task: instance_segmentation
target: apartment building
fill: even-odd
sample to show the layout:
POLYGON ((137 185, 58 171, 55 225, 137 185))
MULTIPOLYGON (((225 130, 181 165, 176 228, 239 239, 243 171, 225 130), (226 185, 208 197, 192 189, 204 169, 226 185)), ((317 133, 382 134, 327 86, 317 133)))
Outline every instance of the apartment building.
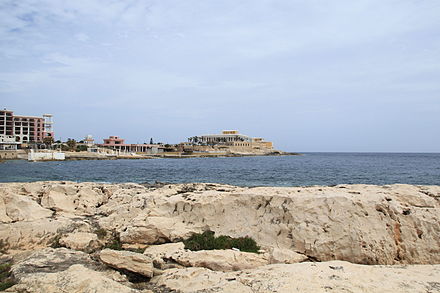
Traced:
POLYGON ((0 148, 7 149, 14 149, 18 145, 30 143, 42 143, 45 137, 54 137, 52 114, 44 114, 42 117, 14 115, 13 111, 5 109, 0 110, 0 148))

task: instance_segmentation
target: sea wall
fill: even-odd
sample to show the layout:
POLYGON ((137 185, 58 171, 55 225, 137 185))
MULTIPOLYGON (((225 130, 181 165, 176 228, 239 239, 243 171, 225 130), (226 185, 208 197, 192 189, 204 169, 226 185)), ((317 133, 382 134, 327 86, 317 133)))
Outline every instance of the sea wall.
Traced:
POLYGON ((65 154, 61 152, 56 152, 52 151, 46 152, 36 152, 32 150, 30 150, 30 151, 28 154, 28 160, 31 161, 39 161, 58 160, 64 160, 65 158, 65 154))

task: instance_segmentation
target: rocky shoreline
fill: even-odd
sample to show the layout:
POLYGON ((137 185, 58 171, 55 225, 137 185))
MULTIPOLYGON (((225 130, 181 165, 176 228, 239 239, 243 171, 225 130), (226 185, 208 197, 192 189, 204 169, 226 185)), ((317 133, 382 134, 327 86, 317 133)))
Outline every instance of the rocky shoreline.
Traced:
POLYGON ((33 183, 0 183, 0 265, 8 269, 9 279, 16 283, 5 292, 312 292, 440 292, 440 186, 389 185, 385 186, 363 185, 349 185, 301 187, 240 187, 217 184, 162 184, 156 185, 59 182, 37 182, 33 183), (232 237, 253 237, 261 248, 260 254, 233 250, 211 250, 189 251, 182 242, 193 234, 208 230, 232 237))

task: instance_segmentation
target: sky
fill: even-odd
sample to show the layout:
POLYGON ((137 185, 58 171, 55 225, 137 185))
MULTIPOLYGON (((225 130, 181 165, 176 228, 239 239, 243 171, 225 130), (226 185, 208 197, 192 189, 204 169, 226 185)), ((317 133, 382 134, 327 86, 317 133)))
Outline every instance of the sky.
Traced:
POLYGON ((436 0, 221 0, 154 0, 83 0, 67 1, 45 0, 0 0, 0 107, 13 110, 15 114, 40 116, 46 112, 54 115, 56 139, 74 138, 80 140, 90 133, 98 142, 111 135, 121 136, 129 143, 157 142, 180 143, 190 136, 217 133, 224 129, 236 129, 247 135, 273 141, 276 148, 287 151, 372 152, 440 152, 440 1, 436 0))

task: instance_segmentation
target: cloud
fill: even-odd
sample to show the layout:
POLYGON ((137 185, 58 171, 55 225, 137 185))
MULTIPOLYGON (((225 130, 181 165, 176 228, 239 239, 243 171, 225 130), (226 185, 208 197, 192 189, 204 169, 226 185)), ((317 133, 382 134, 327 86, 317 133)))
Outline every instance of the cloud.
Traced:
MULTIPOLYGON (((159 121, 166 115, 169 125, 188 123, 193 119, 205 127, 231 123, 257 123, 261 113, 268 113, 267 126, 289 133, 289 125, 308 124, 288 113, 317 113, 330 116, 340 109, 354 108, 338 116, 341 122, 356 117, 357 105, 384 107, 393 113, 392 103, 399 104, 399 99, 410 102, 402 104, 402 112, 410 116, 411 108, 418 108, 417 99, 429 103, 423 109, 437 109, 433 100, 440 94, 440 51, 439 28, 440 1, 390 0, 329 1, 319 0, 241 0, 208 1, 196 0, 181 1, 175 0, 81 0, 60 2, 51 0, 0 1, 0 99, 10 102, 17 108, 24 107, 30 99, 38 100, 40 105, 59 105, 59 111, 65 111, 62 104, 53 101, 78 101, 70 107, 90 107, 100 118, 99 108, 108 113, 123 112, 127 121, 136 113, 149 112, 149 119, 159 121), (218 115, 216 111, 237 115, 218 115)), ((417 117, 423 122, 427 117, 417 117)))

